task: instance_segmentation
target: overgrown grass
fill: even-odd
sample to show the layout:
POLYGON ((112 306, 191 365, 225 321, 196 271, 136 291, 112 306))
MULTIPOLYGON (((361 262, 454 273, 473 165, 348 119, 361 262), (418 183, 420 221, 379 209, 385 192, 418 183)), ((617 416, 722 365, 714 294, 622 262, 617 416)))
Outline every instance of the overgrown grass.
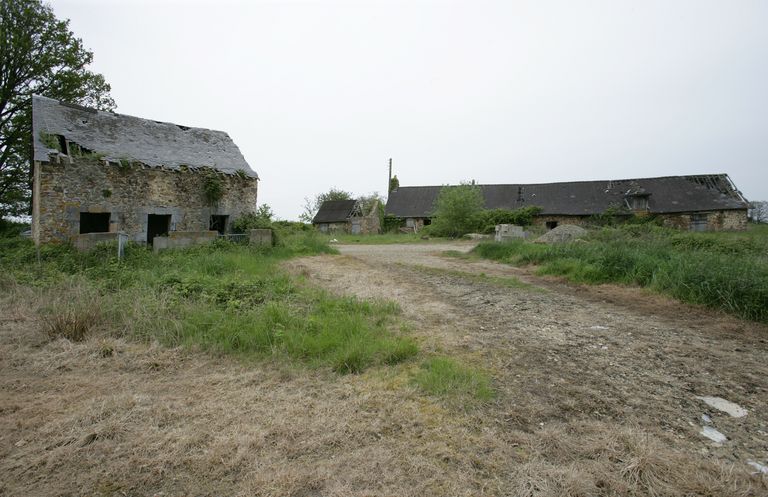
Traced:
POLYGON ((396 364, 413 356, 419 351, 413 340, 394 330, 394 318, 400 311, 396 305, 386 302, 373 302, 334 296, 310 286, 280 269, 279 262, 291 256, 335 252, 314 233, 306 233, 291 239, 283 239, 279 247, 256 250, 228 243, 154 254, 142 247, 130 246, 123 261, 116 261, 113 247, 105 247, 87 254, 80 254, 65 246, 43 246, 38 266, 34 246, 27 240, 4 241, 0 269, 18 281, 38 286, 51 303, 41 309, 47 333, 81 341, 91 332, 96 321, 109 324, 98 331, 143 340, 157 340, 169 346, 184 346, 247 357, 272 357, 301 363, 311 367, 328 367, 340 373, 356 373, 377 365, 396 364))
POLYGON ((541 274, 562 275, 576 282, 636 284, 674 297, 686 302, 704 305, 731 313, 750 320, 768 322, 768 230, 762 227, 743 233, 688 233, 647 225, 606 228, 592 233, 585 241, 558 245, 546 245, 517 241, 506 243, 481 243, 472 252, 482 257, 516 265, 537 264, 541 274))
POLYGON ((414 381, 421 389, 429 394, 437 396, 480 401, 486 401, 492 399, 495 395, 489 376, 483 372, 460 363, 450 357, 432 357, 423 362, 419 371, 414 377, 414 381))

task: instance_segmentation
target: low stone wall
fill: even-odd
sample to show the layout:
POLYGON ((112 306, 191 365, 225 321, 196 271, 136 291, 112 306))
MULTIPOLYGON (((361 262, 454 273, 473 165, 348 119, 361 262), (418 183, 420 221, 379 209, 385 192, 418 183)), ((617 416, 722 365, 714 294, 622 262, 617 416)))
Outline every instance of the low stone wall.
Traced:
POLYGON ((126 236, 122 233, 116 232, 104 232, 102 233, 91 233, 74 235, 72 238, 72 243, 76 249, 83 252, 92 250, 98 245, 104 243, 111 243, 118 244, 118 237, 121 235, 126 236))
POLYGON ((349 233, 350 229, 349 223, 345 222, 339 223, 319 223, 315 225, 320 232, 325 233, 349 233))
POLYGON ((253 246, 272 246, 274 242, 273 233, 271 229, 253 229, 249 231, 249 244, 253 246))
POLYGON ((153 239, 153 251, 156 252, 163 250, 170 249, 185 248, 212 243, 218 236, 218 231, 173 231, 167 236, 158 236, 153 239))
POLYGON ((495 235, 494 240, 497 242, 505 242, 517 239, 521 239, 525 238, 525 233, 522 226, 515 225, 509 224, 501 224, 495 226, 495 235))

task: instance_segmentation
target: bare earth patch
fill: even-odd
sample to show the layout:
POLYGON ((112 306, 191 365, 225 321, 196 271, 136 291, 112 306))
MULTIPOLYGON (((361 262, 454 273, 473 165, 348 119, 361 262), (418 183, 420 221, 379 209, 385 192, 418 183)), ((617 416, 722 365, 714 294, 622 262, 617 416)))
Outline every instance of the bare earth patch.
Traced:
POLYGON ((0 293, 0 495, 251 495, 335 496, 442 495, 584 496, 601 495, 768 495, 768 476, 757 474, 747 460, 768 463, 768 331, 765 327, 666 300, 638 290, 606 286, 584 289, 490 262, 440 257, 443 250, 469 250, 470 243, 422 245, 340 246, 343 255, 311 257, 287 262, 288 268, 337 293, 396 300, 404 310, 403 322, 420 342, 424 356, 433 352, 456 357, 489 371, 498 395, 489 403, 466 407, 430 397, 415 389, 410 379, 419 361, 343 376, 267 362, 247 363, 235 359, 98 337, 76 344, 47 338, 34 316, 35 293, 24 289, 0 293), (457 271, 517 278, 545 289, 512 288, 461 276, 457 271), (748 410, 746 417, 733 418, 696 398, 705 396, 722 397, 748 410), (700 435, 704 413, 729 440, 718 446, 700 435))

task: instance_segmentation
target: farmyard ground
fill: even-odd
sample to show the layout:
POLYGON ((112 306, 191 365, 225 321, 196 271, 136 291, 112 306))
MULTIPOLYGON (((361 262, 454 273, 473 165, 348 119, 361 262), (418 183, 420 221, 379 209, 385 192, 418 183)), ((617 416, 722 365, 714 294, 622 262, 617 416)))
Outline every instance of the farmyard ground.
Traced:
POLYGON ((747 462, 768 460, 768 364, 768 330, 763 326, 681 304, 634 289, 607 286, 583 288, 533 276, 526 271, 488 262, 442 257, 443 250, 468 250, 468 243, 339 247, 343 255, 310 257, 285 263, 290 269, 335 292, 397 301, 403 309, 403 323, 420 342, 424 356, 434 352, 458 357, 490 372, 497 395, 490 403, 468 405, 423 394, 410 382, 419 360, 392 368, 373 369, 359 375, 339 375, 323 370, 308 370, 273 362, 247 362, 195 352, 96 337, 81 344, 49 340, 39 330, 34 311, 21 295, 4 298, 0 330, 0 495, 26 495, 334 495, 766 495, 768 484, 747 462), (721 396, 746 408, 748 416, 734 419, 695 399, 701 395, 721 396), (730 440, 718 447, 700 435, 705 413, 730 440), (514 276, 531 286, 509 284, 514 276))

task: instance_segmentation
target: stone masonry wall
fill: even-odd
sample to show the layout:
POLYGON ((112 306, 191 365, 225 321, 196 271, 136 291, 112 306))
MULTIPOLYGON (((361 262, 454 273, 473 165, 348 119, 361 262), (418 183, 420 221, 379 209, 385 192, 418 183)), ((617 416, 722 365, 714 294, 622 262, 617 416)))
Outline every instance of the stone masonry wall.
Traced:
POLYGON ((732 210, 714 211, 695 213, 686 213, 658 215, 662 220, 664 226, 672 227, 689 231, 693 215, 707 215, 707 231, 743 231, 747 229, 747 209, 732 210))
POLYGON ((589 216, 574 216, 552 215, 541 215, 533 217, 532 224, 535 226, 546 226, 546 222, 557 222, 558 226, 568 224, 582 226, 586 224, 589 219, 589 216))
POLYGON ((68 241, 80 232, 80 212, 110 213, 109 232, 124 231, 132 241, 144 242, 147 238, 147 214, 171 215, 170 231, 208 231, 211 215, 228 215, 230 223, 243 214, 256 210, 258 182, 256 178, 216 173, 223 183, 223 197, 214 205, 210 205, 204 192, 206 173, 201 171, 151 168, 135 164, 125 166, 96 159, 76 158, 71 162, 66 157, 59 163, 35 163, 35 183, 33 191, 33 236, 37 242, 68 241))

